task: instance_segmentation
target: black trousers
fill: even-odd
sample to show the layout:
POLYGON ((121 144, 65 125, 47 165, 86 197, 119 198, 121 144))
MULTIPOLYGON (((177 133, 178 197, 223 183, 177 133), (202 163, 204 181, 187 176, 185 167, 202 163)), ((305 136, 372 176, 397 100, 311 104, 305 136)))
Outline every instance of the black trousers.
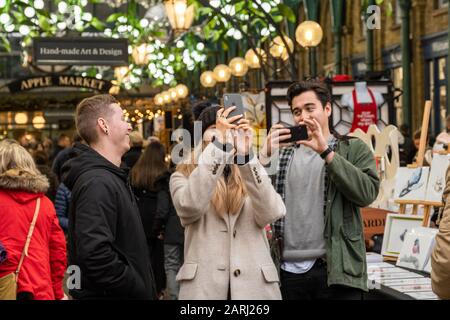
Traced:
POLYGON ((318 259, 312 269, 303 274, 296 274, 281 270, 281 289, 283 300, 362 300, 363 295, 363 291, 359 289, 337 285, 327 286, 327 269, 326 265, 322 260, 318 259))

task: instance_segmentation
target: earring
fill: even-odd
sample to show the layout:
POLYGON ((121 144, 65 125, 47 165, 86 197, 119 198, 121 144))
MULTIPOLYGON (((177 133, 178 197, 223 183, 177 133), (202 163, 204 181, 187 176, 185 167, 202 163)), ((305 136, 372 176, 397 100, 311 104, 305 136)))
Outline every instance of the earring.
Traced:
POLYGON ((108 134, 108 129, 106 129, 105 134, 109 135, 108 134))

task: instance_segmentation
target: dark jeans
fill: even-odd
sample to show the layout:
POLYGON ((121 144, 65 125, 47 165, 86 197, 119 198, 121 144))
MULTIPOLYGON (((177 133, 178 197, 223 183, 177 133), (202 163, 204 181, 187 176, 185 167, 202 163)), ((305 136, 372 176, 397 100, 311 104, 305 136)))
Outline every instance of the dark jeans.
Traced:
POLYGON ((362 300, 363 291, 359 289, 337 285, 327 286, 327 268, 325 263, 318 259, 312 269, 303 274, 295 274, 281 270, 281 289, 283 300, 362 300))

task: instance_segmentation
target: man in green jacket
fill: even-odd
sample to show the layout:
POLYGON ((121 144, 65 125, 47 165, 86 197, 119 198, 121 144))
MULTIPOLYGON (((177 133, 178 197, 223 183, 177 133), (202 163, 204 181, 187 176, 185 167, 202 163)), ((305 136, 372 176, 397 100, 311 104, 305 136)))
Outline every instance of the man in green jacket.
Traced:
POLYGON ((272 247, 275 259, 280 268, 281 288, 284 299, 292 300, 303 299, 361 299, 363 291, 367 291, 367 275, 364 238, 360 207, 368 206, 376 199, 379 189, 379 184, 374 157, 367 145, 359 139, 339 136, 330 132, 329 121, 332 109, 330 92, 324 84, 314 81, 293 83, 288 90, 287 98, 296 124, 307 126, 309 140, 295 142, 294 146, 284 143, 291 138, 290 130, 279 124, 273 126, 260 153, 260 160, 263 164, 276 163, 275 186, 285 202, 287 213, 285 218, 276 222, 273 229, 272 247))

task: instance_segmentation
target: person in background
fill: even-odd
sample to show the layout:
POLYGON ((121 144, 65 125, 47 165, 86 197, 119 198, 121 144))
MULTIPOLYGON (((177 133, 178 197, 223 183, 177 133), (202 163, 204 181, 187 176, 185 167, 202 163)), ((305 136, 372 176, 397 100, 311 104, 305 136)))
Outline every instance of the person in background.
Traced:
POLYGON ((440 299, 450 300, 450 166, 449 166, 446 173, 446 186, 443 195, 443 200, 444 206, 441 210, 440 215, 438 219, 439 231, 436 236, 434 249, 431 256, 431 264, 432 270, 431 274, 432 284, 432 288, 435 294, 439 296, 440 299))
POLYGON ((36 148, 36 151, 42 151, 46 154, 48 159, 50 159, 53 143, 51 139, 47 138, 45 138, 40 142, 39 142, 36 148))
POLYGON ((53 143, 51 139, 47 137, 43 139, 42 144, 44 150, 49 157, 50 159, 51 152, 53 145, 53 143))
POLYGON ((160 142, 160 139, 156 136, 150 136, 144 141, 143 146, 144 150, 150 143, 155 142, 160 142))
POLYGON ((70 159, 76 157, 79 151, 75 146, 81 143, 84 143, 84 141, 78 133, 73 134, 73 145, 59 152, 55 159, 53 161, 52 167, 52 171, 56 174, 58 178, 58 182, 62 182, 62 174, 61 170, 63 165, 70 159))
POLYGON ((122 162, 131 170, 138 160, 142 154, 143 146, 143 138, 142 134, 137 131, 134 131, 130 133, 130 149, 127 153, 126 152, 122 158, 122 162))
POLYGON ((59 135, 57 143, 55 146, 53 152, 50 157, 50 161, 53 162, 59 153, 63 150, 70 147, 71 145, 71 140, 69 136, 65 134, 60 134, 60 137, 59 135))
POLYGON ((33 157, 38 170, 45 176, 46 176, 48 180, 50 185, 47 191, 46 196, 53 202, 55 201, 56 191, 57 193, 58 180, 57 176, 54 174, 48 164, 49 162, 48 157, 46 152, 42 151, 33 151, 33 157))
POLYGON ((449 145, 450 143, 450 116, 449 114, 446 118, 446 126, 445 130, 438 135, 436 139, 436 141, 434 149, 442 149, 443 147, 443 145, 449 145))
POLYGON ((68 229, 68 214, 70 203, 71 196, 71 192, 62 181, 64 172, 63 171, 63 165, 69 160, 74 158, 80 154, 80 149, 76 147, 85 143, 83 139, 76 133, 73 138, 74 144, 70 147, 65 149, 59 153, 55 160, 53 164, 52 170, 58 175, 59 185, 57 189, 54 203, 56 212, 61 226, 64 232, 67 233, 68 229))
POLYGON ((36 140, 35 136, 31 134, 23 134, 18 140, 20 145, 26 149, 30 154, 33 154, 34 150, 36 150, 38 143, 36 140))
MULTIPOLYGON (((131 171, 130 178, 134 193, 138 200, 138 205, 149 249, 149 254, 155 278, 157 291, 160 298, 162 297, 163 291, 166 287, 166 271, 164 265, 165 257, 164 250, 165 228, 168 222, 167 216, 172 205, 170 197, 167 197, 168 193, 168 185, 170 176, 165 159, 165 148, 160 142, 152 142, 147 147, 131 171)), ((173 283, 169 290, 173 290, 173 283)))
POLYGON ((68 221, 69 223, 68 214, 70 203, 71 195, 71 191, 66 187, 64 183, 60 183, 57 190, 54 203, 55 208, 58 219, 61 227, 66 234, 68 230, 68 221))
POLYGON ((413 141, 410 136, 409 131, 409 126, 406 124, 404 124, 400 126, 399 131, 399 145, 400 163, 400 167, 404 167, 413 162, 414 157, 416 153, 416 149, 413 141))
MULTIPOLYGON (((167 284, 167 295, 169 300, 178 300, 179 285, 176 280, 176 276, 183 263, 184 235, 184 229, 173 205, 170 193, 169 185, 171 173, 171 168, 167 169, 167 165, 165 160, 166 156, 164 146, 158 142, 153 142, 148 147, 149 151, 145 150, 145 155, 139 160, 137 166, 141 167, 146 165, 160 168, 160 173, 154 182, 154 188, 157 192, 157 204, 155 216, 154 230, 153 234, 162 234, 164 242, 164 266, 167 284), (154 156, 147 157, 151 152, 154 156)), ((135 180, 139 180, 138 174, 140 170, 132 170, 132 176, 136 176, 135 180)))
POLYGON ((0 240, 8 254, 8 259, 0 264, 0 278, 13 273, 17 270, 23 251, 28 233, 37 207, 37 218, 29 246, 18 275, 17 290, 17 299, 51 300, 66 298, 63 291, 63 280, 66 269, 66 242, 51 202, 45 195, 49 186, 47 178, 38 171, 30 154, 14 140, 5 140, 0 143, 0 240))
MULTIPOLYGON (((433 152, 431 147, 429 143, 429 134, 427 134, 426 144, 424 158, 423 162, 423 166, 430 166, 432 161, 433 152)), ((421 134, 421 130, 417 130, 414 134, 414 144, 417 151, 415 156, 413 160, 413 163, 417 161, 419 151, 421 134)))

